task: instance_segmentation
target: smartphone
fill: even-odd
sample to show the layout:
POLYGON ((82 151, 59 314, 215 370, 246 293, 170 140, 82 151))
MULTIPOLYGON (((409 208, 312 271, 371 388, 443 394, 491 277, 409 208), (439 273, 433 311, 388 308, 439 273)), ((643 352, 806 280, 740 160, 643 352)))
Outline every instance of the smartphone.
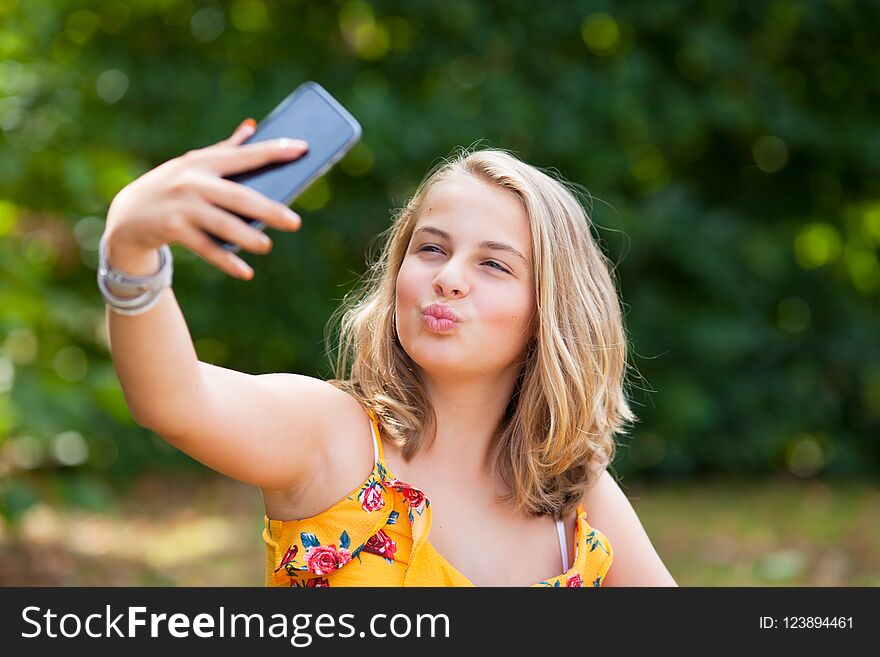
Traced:
MULTIPOLYGON (((309 81, 300 85, 279 104, 257 127, 255 133, 242 144, 282 138, 304 139, 309 147, 307 153, 294 161, 271 164, 254 170, 225 177, 260 192, 271 199, 288 205, 316 179, 325 173, 349 151, 361 137, 362 129, 357 120, 317 82, 309 81)), ((213 239, 225 249, 234 252, 241 248, 212 235, 213 239)), ((255 229, 262 230, 266 225, 261 221, 237 215, 255 229)))

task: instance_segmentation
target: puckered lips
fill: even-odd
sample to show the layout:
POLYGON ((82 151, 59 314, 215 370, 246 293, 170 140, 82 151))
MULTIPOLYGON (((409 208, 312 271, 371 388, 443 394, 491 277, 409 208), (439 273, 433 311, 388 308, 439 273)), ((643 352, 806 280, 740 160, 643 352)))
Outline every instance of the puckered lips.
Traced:
POLYGON ((422 310, 422 314, 423 324, 429 331, 440 334, 448 333, 454 330, 461 321, 457 314, 448 305, 436 302, 429 305, 422 310))

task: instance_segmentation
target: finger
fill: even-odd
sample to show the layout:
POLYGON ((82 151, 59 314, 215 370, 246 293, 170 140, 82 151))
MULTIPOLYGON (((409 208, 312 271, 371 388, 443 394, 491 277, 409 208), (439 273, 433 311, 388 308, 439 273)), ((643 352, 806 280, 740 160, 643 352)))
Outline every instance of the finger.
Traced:
POLYGON ((260 193, 241 184, 211 176, 200 176, 194 185, 202 197, 214 205, 240 215, 261 221, 267 225, 279 229, 289 231, 295 231, 299 229, 302 222, 299 215, 282 203, 274 201, 260 193))
POLYGON ((197 224, 214 235, 230 243, 235 244, 252 253, 265 254, 272 250, 272 240, 261 231, 250 226, 239 217, 209 203, 203 203, 195 212, 194 218, 197 224))
POLYGON ((269 139, 238 146, 222 146, 205 153, 202 162, 206 168, 220 176, 226 176, 254 170, 269 164, 294 160, 303 156, 308 150, 308 145, 305 141, 297 139, 269 139))
POLYGON ((248 138, 253 135, 256 130, 256 121, 252 118, 247 118, 238 126, 229 138, 220 141, 219 144, 234 145, 238 145, 242 143, 248 138))
POLYGON ((245 280, 252 280, 254 272, 252 268, 238 256, 220 247, 206 234, 197 228, 191 225, 187 226, 178 242, 192 251, 205 261, 228 274, 234 277, 245 280))

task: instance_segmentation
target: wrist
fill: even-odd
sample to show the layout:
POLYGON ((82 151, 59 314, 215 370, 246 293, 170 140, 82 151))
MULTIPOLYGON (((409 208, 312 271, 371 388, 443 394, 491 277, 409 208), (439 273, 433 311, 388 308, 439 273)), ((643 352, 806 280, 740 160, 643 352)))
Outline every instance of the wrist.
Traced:
POLYGON ((115 231, 109 229, 105 235, 106 257, 106 263, 108 267, 125 273, 131 276, 148 276, 156 273, 160 265, 159 249, 153 248, 147 248, 126 240, 115 231))
POLYGON ((98 286, 108 307, 119 315, 138 315, 147 312, 158 304, 163 289, 171 285, 173 274, 172 255, 169 246, 163 245, 155 252, 139 248, 127 252, 125 244, 117 241, 115 258, 112 264, 109 257, 111 233, 106 231, 99 246, 99 259, 97 277, 98 286), (150 262, 151 257, 158 262, 150 262), (139 273, 142 269, 149 273, 139 273), (128 269, 123 270, 120 264, 128 269))

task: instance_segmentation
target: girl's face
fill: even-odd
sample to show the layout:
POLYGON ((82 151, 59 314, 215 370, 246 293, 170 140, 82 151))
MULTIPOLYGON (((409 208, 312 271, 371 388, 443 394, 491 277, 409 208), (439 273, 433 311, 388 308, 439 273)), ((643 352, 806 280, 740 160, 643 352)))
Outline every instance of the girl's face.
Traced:
POLYGON ((396 325, 401 345, 414 362, 428 374, 457 378, 516 373, 533 331, 535 303, 532 279, 530 230, 527 214, 514 194, 464 175, 436 184, 425 198, 396 281, 396 325), (453 314, 455 320, 443 319, 443 306, 453 314), (430 316, 432 303, 442 307, 434 313, 442 318, 430 316))

